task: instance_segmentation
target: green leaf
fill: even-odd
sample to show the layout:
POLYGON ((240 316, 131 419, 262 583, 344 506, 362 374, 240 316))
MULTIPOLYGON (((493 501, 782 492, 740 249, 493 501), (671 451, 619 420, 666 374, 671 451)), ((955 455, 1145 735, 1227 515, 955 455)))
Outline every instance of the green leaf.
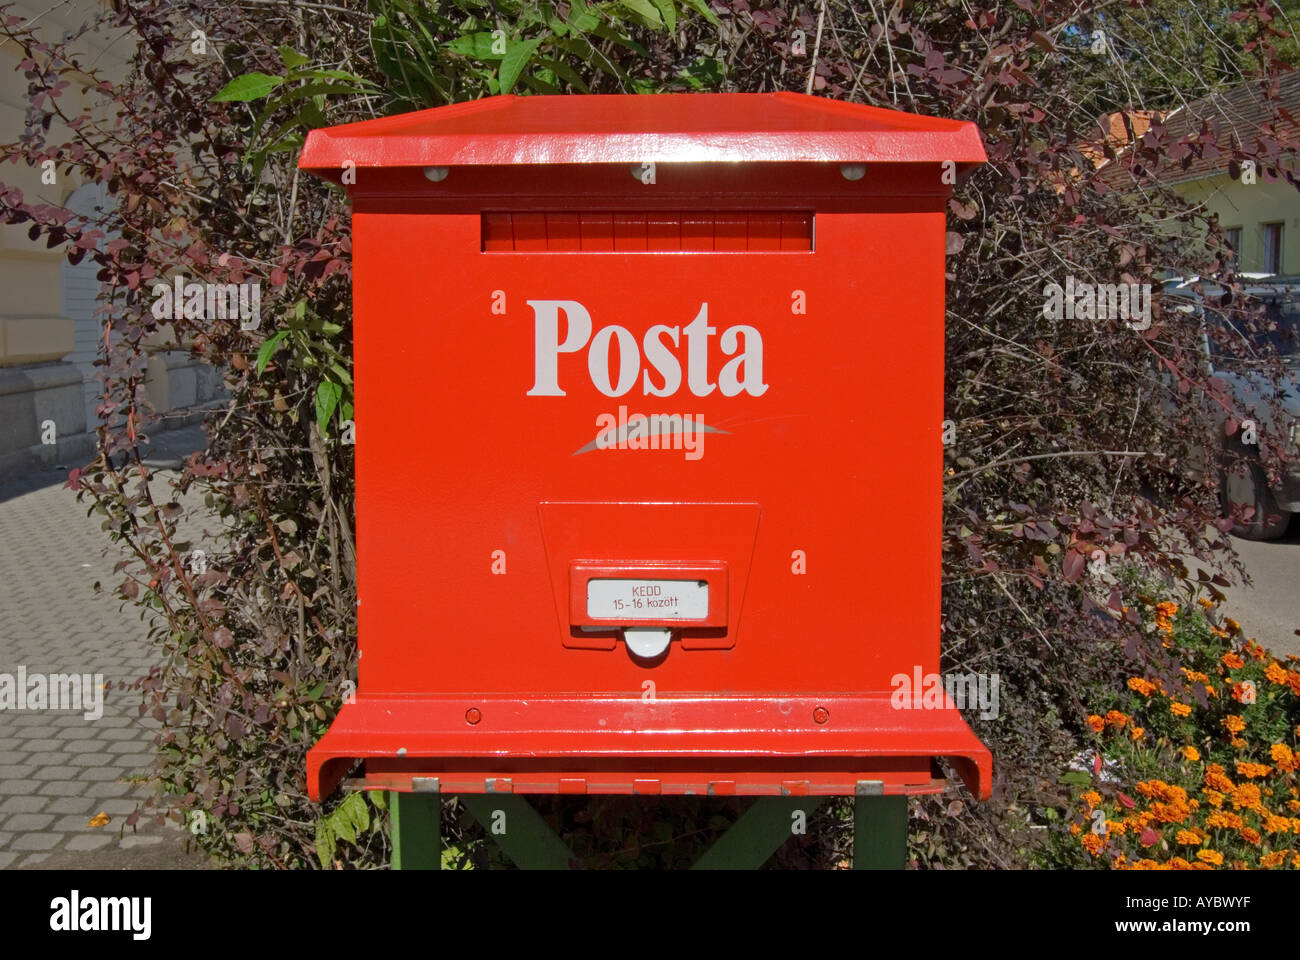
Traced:
POLYGON ((382 790, 370 790, 367 794, 372 804, 378 809, 383 810, 387 809, 386 791, 382 790))
POLYGON ((685 6, 689 7, 704 16, 710 23, 716 27, 720 27, 720 22, 717 17, 709 7, 706 0, 682 0, 685 6))
POLYGON ((669 34, 673 34, 675 30, 676 18, 676 12, 674 0, 653 0, 654 4, 661 16, 665 26, 669 34))
POLYGON ((331 861, 336 841, 333 830, 327 817, 317 821, 315 837, 315 848, 318 859, 323 869, 328 869, 331 861))
POLYGON ((255 368, 258 376, 262 375, 269 361, 281 342, 287 337, 289 330, 280 330, 264 342, 259 349, 256 360, 255 368))
POLYGON ((362 792, 350 793, 340 806, 340 810, 347 810, 346 814, 357 835, 369 830, 370 826, 369 808, 362 792))
POLYGON ((507 42, 507 51, 501 62, 499 77, 501 94, 509 93, 514 86, 519 75, 527 65, 533 54, 541 42, 541 38, 532 38, 525 41, 519 41, 511 40, 507 42))
POLYGON ((595 28, 600 22, 599 15, 590 8, 584 0, 573 0, 568 19, 569 25, 580 32, 586 32, 595 28))
POLYGON ((282 61, 287 69, 292 69, 303 65, 311 61, 309 57, 297 52, 287 45, 283 45, 278 48, 278 52, 282 61))
MULTIPOLYGON (((447 48, 454 52, 480 61, 501 59, 503 55, 493 52, 492 48, 495 38, 491 32, 479 32, 461 36, 447 43, 447 48)), ((507 42, 507 55, 511 44, 507 42)))
POLYGON ((1071 771, 1061 775, 1058 779, 1061 782, 1081 786, 1088 786, 1091 782, 1091 778, 1088 773, 1081 771, 1071 771))
POLYGON ((557 76, 584 94, 590 93, 590 89, 582 77, 567 64, 558 58, 554 59, 538 58, 538 63, 553 71, 557 76))
POLYGON ((284 82, 284 78, 257 72, 250 72, 234 79, 213 97, 214 102, 246 102, 263 98, 284 82))
POLYGON ((335 410, 343 393, 342 386, 326 379, 320 383, 317 389, 315 401, 315 408, 317 423, 322 435, 326 434, 329 421, 335 410))
POLYGON ((331 362, 328 366, 331 372, 333 372, 342 383, 348 386, 352 385, 353 381, 349 372, 337 362, 331 362))
POLYGON ((354 826, 344 806, 342 805, 330 816, 331 826, 340 838, 351 844, 355 844, 357 836, 354 826))
POLYGON ((621 5, 626 9, 654 25, 662 26, 663 22, 657 5, 649 0, 621 0, 621 5))

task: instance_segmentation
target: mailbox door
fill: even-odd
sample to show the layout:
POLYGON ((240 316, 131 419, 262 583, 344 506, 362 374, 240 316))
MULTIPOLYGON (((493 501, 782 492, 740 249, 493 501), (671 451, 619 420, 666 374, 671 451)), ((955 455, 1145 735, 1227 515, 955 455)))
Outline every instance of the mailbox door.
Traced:
MULTIPOLYGON (((499 693, 634 693, 652 676, 660 693, 887 691, 895 674, 937 670, 943 344, 943 201, 896 196, 883 184, 876 201, 752 200, 746 209, 709 210, 706 197, 660 198, 657 209, 637 209, 633 198, 601 198, 596 210, 536 209, 517 200, 360 199, 355 216, 356 308, 357 479, 362 689, 376 694, 499 693), (574 569, 601 568, 612 578, 689 582, 707 566, 715 599, 711 620, 675 621, 668 655, 649 665, 628 655, 618 629, 581 614, 574 569)), ((627 625, 656 623, 647 611, 627 625)))

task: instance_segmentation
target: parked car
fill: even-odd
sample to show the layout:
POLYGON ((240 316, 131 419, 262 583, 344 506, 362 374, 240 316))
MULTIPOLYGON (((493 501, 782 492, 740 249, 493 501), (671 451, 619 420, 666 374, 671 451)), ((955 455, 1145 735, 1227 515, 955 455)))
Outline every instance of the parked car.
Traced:
POLYGON ((1196 314, 1201 320, 1204 358, 1211 374, 1223 384, 1232 412, 1204 405, 1218 448, 1217 462, 1210 466, 1219 473, 1222 515, 1234 518, 1233 534, 1251 540, 1269 540, 1283 536, 1294 514, 1300 513, 1300 277, 1246 275, 1248 298, 1263 305, 1265 323, 1252 330, 1237 311, 1216 308, 1225 290, 1216 284, 1194 278, 1171 280, 1164 285, 1165 307, 1196 314), (1261 459, 1259 444, 1246 442, 1248 432, 1239 428, 1229 435, 1225 423, 1230 416, 1239 423, 1254 420, 1256 436, 1270 434, 1283 437, 1286 462, 1282 474, 1271 482, 1261 459), (1274 354, 1282 360, 1280 376, 1274 363, 1274 354))

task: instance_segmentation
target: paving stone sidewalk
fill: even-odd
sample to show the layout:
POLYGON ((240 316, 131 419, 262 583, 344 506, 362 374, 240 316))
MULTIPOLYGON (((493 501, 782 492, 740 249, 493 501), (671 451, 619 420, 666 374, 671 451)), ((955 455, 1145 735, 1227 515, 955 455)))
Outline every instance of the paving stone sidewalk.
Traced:
MULTIPOLYGON (((139 695, 135 690, 104 690, 102 718, 88 720, 81 711, 0 710, 0 869, 46 866, 116 868, 138 865, 142 858, 151 865, 186 865, 182 830, 143 817, 135 830, 123 824, 147 790, 131 781, 151 763, 154 720, 138 716, 139 695), (112 818, 107 825, 92 828, 87 822, 102 811, 112 818)), ((120 579, 111 572, 118 556, 103 553, 109 541, 100 527, 102 516, 91 514, 64 485, 67 471, 59 469, 0 483, 0 673, 16 676, 20 667, 30 674, 102 674, 105 683, 130 682, 147 673, 154 661, 138 609, 122 609, 107 590, 120 579), (95 595, 92 584, 101 580, 107 593, 95 595)), ((202 432, 189 427, 159 446, 160 464, 202 444, 202 432)))

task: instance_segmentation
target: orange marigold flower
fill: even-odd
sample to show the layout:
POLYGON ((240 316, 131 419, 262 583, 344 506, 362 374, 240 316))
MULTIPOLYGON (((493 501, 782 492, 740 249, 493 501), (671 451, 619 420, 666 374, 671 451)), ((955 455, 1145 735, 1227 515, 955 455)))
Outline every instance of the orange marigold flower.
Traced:
POLYGON ((1070 826, 1070 833, 1075 836, 1079 835, 1082 831, 1080 825, 1076 823, 1070 826))
POLYGON ((1243 718, 1238 715, 1229 715, 1220 722, 1230 732, 1234 734, 1244 731, 1246 724, 1243 718))
POLYGON ((1238 775, 1248 778, 1264 777, 1271 773, 1273 768, 1267 765, 1239 760, 1236 765, 1238 775))
POLYGON ((1096 834, 1089 832, 1081 838, 1081 843, 1091 856, 1099 856, 1105 844, 1105 842, 1102 837, 1096 834))
POLYGON ((1300 760, 1287 744, 1281 743, 1270 746, 1270 755, 1280 772, 1291 772, 1296 770, 1300 760))
POLYGON ((1268 868, 1276 867, 1280 865, 1284 862, 1286 855, 1285 851, 1273 851, 1262 856, 1260 860, 1261 867, 1268 868))
POLYGON ((1287 682, 1287 671, 1277 661, 1273 661, 1268 667, 1265 672, 1266 678, 1272 683, 1276 685, 1285 685, 1287 682))
POLYGON ((1235 809, 1244 808, 1254 810, 1260 807, 1260 800, 1261 796, 1259 786, 1252 784, 1242 784, 1232 791, 1231 800, 1235 809))
POLYGON ((1146 679, 1138 677, 1130 677, 1127 682, 1128 688, 1143 696, 1148 697, 1157 690, 1157 685, 1146 679))
POLYGON ((1296 853, 1293 857, 1291 861, 1291 867, 1295 869, 1300 869, 1300 853, 1296 853))
POLYGON ((1191 706, 1177 701, 1170 701, 1170 711, 1175 715, 1181 717, 1187 717, 1192 711, 1191 706))
POLYGON ((1143 727, 1134 726, 1129 729, 1135 741, 1142 739, 1145 731, 1143 727))
POLYGON ((1261 841, 1261 836, 1257 831, 1249 827, 1244 827, 1239 830, 1239 834, 1248 842, 1254 845, 1259 845, 1261 841))
POLYGON ((1203 840, 1200 835, 1193 831, 1184 829, 1178 831, 1175 838, 1175 842, 1181 845, 1195 846, 1199 846, 1203 840))
POLYGON ((1291 828, 1291 819, 1274 814, 1269 814, 1264 818, 1262 826, 1264 830, 1269 833, 1282 833, 1289 832, 1291 828))
POLYGON ((1200 760, 1200 754, 1196 747, 1188 745, 1184 747, 1182 752, 1185 760, 1189 762, 1196 762, 1200 760))
POLYGON ((1206 863, 1196 862, 1191 865, 1191 870, 1213 870, 1213 867, 1206 863))
POLYGON ((1081 799, 1087 803, 1089 812, 1094 808, 1102 803, 1102 797, 1096 790, 1090 790, 1081 794, 1081 799))
POLYGON ((1287 676, 1287 684, 1290 692, 1296 696, 1300 697, 1300 671, 1288 671, 1287 676))
POLYGON ((1117 728, 1121 728, 1128 722, 1129 718, 1127 715, 1117 710, 1111 709, 1106 715, 1105 720, 1107 724, 1117 728))
POLYGON ((1172 857, 1169 862, 1169 866, 1171 870, 1187 870, 1192 869, 1192 863, 1181 857, 1172 857))
POLYGON ((1263 662, 1268 656, 1268 652, 1260 645, 1252 639, 1246 641, 1243 647, 1244 652, 1253 659, 1259 662, 1263 662))
POLYGON ((1216 811, 1207 818, 1206 825, 1213 828, 1228 829, 1239 829, 1244 826, 1244 820, 1240 815, 1223 811, 1216 811))
POLYGON ((1198 851, 1196 855, 1197 859, 1205 863, 1212 864, 1216 866, 1222 864, 1223 860, 1222 854, 1210 849, 1203 849, 1198 851))
POLYGON ((1087 716, 1087 724, 1093 731, 1099 733, 1103 731, 1105 727, 1105 720, 1100 716, 1095 714, 1087 716))
POLYGON ((1206 597, 1197 598, 1197 603, 1208 611, 1213 609, 1215 605, 1215 601, 1206 597))
POLYGON ((1287 802, 1288 809, 1292 812, 1300 813, 1300 801, 1295 800, 1291 800, 1287 802))
POLYGON ((1152 811, 1155 815, 1156 819, 1163 823, 1183 823, 1191 813, 1190 807, 1185 803, 1169 803, 1157 802, 1152 805, 1152 811))
POLYGON ((1245 660, 1238 654, 1234 652, 1227 652, 1220 658, 1222 663, 1230 669, 1234 670, 1243 668, 1245 665, 1245 660))
POLYGON ((1197 671, 1193 671, 1182 667, 1182 671, 1189 682, 1203 684, 1209 682, 1209 677, 1205 674, 1197 671))
POLYGON ((1106 820, 1107 836, 1123 836, 1127 831, 1127 827, 1124 821, 1118 821, 1106 820))
POLYGON ((1208 765, 1204 779, 1205 786, 1224 793, 1231 792, 1235 787, 1231 780, 1226 776, 1222 765, 1216 763, 1208 765))
POLYGON ((1221 806, 1224 798, 1224 794, 1216 790, 1210 789, 1206 789, 1204 792, 1210 804, 1216 808, 1221 806))
POLYGON ((1235 737, 1230 740, 1231 746, 1237 749, 1244 749, 1248 747, 1248 742, 1241 738, 1235 737))
POLYGON ((1170 601, 1165 601, 1155 605, 1155 623, 1160 632, 1167 634, 1172 633, 1172 619, 1176 614, 1178 610, 1177 603, 1170 601))
POLYGON ((1234 634, 1239 633, 1241 629, 1240 624, 1231 617, 1225 617, 1224 623, 1229 631, 1234 634))

